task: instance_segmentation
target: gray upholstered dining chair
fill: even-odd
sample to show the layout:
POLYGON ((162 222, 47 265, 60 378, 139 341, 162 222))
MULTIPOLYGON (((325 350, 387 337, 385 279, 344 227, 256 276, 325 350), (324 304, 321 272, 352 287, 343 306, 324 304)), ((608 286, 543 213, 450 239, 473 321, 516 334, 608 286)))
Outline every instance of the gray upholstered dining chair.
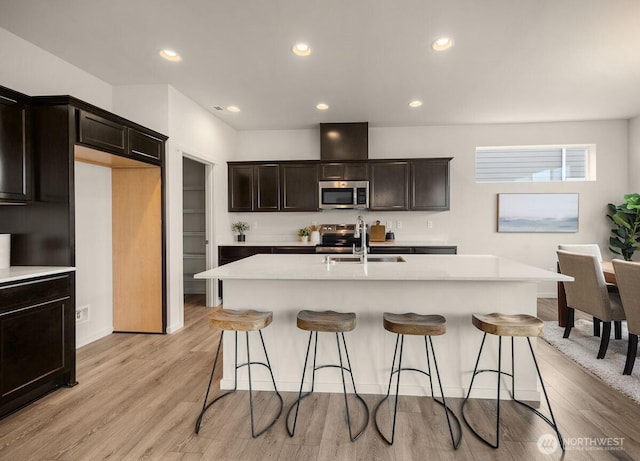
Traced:
MULTIPOLYGON (((597 257, 599 264, 603 261, 602 253, 598 244, 558 244, 558 250, 569 251, 569 252, 593 255, 597 257)), ((593 318, 593 331, 594 336, 600 336, 600 322, 597 318, 593 318)), ((619 321, 614 322, 615 338, 617 339, 621 339, 621 322, 619 321)), ((617 286, 607 282, 607 287, 609 291, 617 291, 617 286)))
POLYGON ((591 315, 596 319, 600 320, 603 324, 600 346, 597 356, 598 360, 604 358, 608 347, 611 330, 611 322, 625 320, 625 314, 620 299, 619 294, 608 290, 600 264, 596 256, 558 250, 557 252, 561 273, 574 277, 574 282, 563 282, 566 294, 569 313, 563 337, 568 338, 574 325, 574 317, 576 309, 591 315))
POLYGON ((637 352, 638 338, 640 334, 640 263, 629 262, 621 260, 614 259, 613 264, 620 296, 627 320, 628 332, 628 347, 626 361, 623 374, 630 375, 633 369, 637 352))

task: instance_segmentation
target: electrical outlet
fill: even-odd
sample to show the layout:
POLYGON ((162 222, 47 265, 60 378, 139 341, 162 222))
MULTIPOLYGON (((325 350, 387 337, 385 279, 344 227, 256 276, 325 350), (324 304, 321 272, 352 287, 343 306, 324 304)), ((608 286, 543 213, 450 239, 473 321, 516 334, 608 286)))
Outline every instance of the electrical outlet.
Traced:
POLYGON ((252 226, 251 227, 252 230, 257 230, 258 228, 258 222, 253 222, 252 226))
POLYGON ((431 220, 427 220, 427 227, 428 229, 432 229, 433 227, 433 221, 431 220))
POLYGON ((392 222, 391 220, 387 220, 386 223, 386 229, 388 230, 392 229, 393 225, 392 226, 392 222))
POLYGON ((89 311, 90 305, 86 305, 78 308, 77 309, 75 313, 75 317, 76 323, 83 323, 89 320, 89 311))
POLYGON ((396 228, 398 229, 402 229, 402 225, 403 225, 402 221, 398 220, 396 223, 396 228))

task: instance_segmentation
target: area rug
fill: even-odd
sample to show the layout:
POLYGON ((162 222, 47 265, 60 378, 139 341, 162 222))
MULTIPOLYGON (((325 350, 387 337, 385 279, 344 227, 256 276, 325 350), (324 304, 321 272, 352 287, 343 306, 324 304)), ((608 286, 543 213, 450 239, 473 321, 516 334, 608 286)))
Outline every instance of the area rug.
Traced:
POLYGON ((626 322, 623 322, 622 340, 613 340, 613 327, 609 346, 605 358, 601 360, 596 359, 596 355, 599 348, 600 338, 593 336, 593 323, 589 320, 579 319, 572 330, 570 337, 565 340, 562 336, 565 328, 559 327, 556 321, 545 321, 544 334, 543 339, 579 365, 597 376, 608 385, 628 396, 640 404, 640 353, 636 360, 632 375, 623 375, 622 372, 624 368, 626 357, 628 338, 626 322))

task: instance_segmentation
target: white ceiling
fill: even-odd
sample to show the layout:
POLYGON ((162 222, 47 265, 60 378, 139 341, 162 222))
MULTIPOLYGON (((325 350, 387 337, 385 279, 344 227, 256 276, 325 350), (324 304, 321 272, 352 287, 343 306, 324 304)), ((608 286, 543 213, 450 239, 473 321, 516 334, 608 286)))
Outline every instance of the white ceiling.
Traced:
POLYGON ((169 83, 238 130, 309 128, 320 122, 367 121, 373 126, 397 126, 608 119, 629 118, 640 115, 640 0, 181 0, 0 0, 0 26, 113 85, 169 83), (456 46, 438 54, 429 48, 433 39, 442 35, 452 36, 456 46), (307 59, 294 56, 290 49, 296 41, 308 41, 313 51, 307 59), (182 63, 164 62, 157 52, 168 46, 183 55, 182 63), (241 113, 219 112, 213 106, 240 106, 241 113), (415 98, 425 101, 421 108, 409 109, 407 103, 415 98), (331 105, 326 113, 315 110, 318 101, 331 105))

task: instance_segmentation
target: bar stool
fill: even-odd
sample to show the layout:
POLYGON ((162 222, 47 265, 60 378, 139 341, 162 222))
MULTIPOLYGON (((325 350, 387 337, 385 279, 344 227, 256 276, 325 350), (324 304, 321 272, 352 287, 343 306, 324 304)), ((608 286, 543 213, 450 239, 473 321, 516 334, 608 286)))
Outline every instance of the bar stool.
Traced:
POLYGON ((447 406, 431 337, 446 334, 446 318, 440 315, 423 315, 412 313, 397 314, 393 313, 383 313, 383 323, 385 330, 396 334, 396 342, 387 392, 386 396, 378 403, 374 411, 374 421, 377 432, 391 446, 394 441, 401 371, 414 371, 428 376, 430 385, 432 399, 444 408, 453 447, 457 449, 460 443, 462 434, 460 422, 452 410, 447 406), (415 368, 402 368, 402 362, 403 348, 405 335, 424 336, 427 364, 427 371, 415 368), (377 422, 377 413, 382 404, 389 398, 393 375, 397 373, 395 403, 393 417, 391 439, 387 438, 382 432, 377 422), (433 356, 434 366, 442 400, 440 402, 435 396, 433 386, 429 345, 433 356), (458 435, 457 440, 454 436, 451 420, 452 419, 457 427, 458 435), (398 357, 398 364, 396 369, 396 357, 398 357))
POLYGON ((315 377, 315 371, 324 368, 339 368, 341 372, 348 429, 351 442, 356 440, 364 432, 369 420, 369 410, 367 404, 357 392, 347 348, 343 332, 353 331, 355 327, 356 319, 355 313, 340 313, 333 311, 317 311, 301 310, 297 316, 297 327, 310 332, 303 370, 298 399, 294 402, 288 410, 286 424, 289 436, 294 437, 300 403, 302 399, 312 394, 314 389, 315 377), (339 364, 332 364, 316 366, 318 332, 326 332, 335 333, 336 337, 339 359, 339 364), (350 374, 355 396, 362 404, 366 413, 366 420, 361 429, 354 436, 352 431, 345 377, 345 370, 350 374), (315 333, 311 390, 303 394, 303 387, 313 334, 315 333), (296 408, 292 429, 289 423, 291 413, 294 407, 296 408), (346 367, 344 366, 340 342, 341 337, 346 359, 346 367))
POLYGON ((557 436, 561 449, 565 450, 564 443, 553 413, 531 342, 530 337, 539 337, 543 335, 544 324, 541 320, 533 316, 522 314, 511 315, 496 313, 489 314, 472 314, 473 325, 484 333, 474 370, 468 392, 462 404, 461 412, 465 423, 477 438, 493 448, 499 448, 500 406, 500 384, 502 375, 511 376, 511 397, 513 401, 531 410, 553 428, 557 436), (470 395, 476 375, 486 372, 492 372, 497 373, 497 393, 496 440, 494 444, 481 436, 470 424, 464 411, 470 395), (514 340, 515 336, 526 337, 541 385, 551 419, 544 415, 539 411, 528 404, 515 398, 514 347, 514 340), (498 348, 498 370, 486 369, 478 370, 478 366, 487 335, 488 334, 495 335, 499 337, 498 348), (502 336, 511 337, 511 374, 501 370, 502 343, 502 336))
POLYGON ((269 325, 272 321, 273 316, 272 312, 268 312, 252 310, 240 310, 222 309, 212 313, 210 317, 210 324, 222 330, 215 357, 202 409, 196 422, 195 431, 198 435, 205 412, 215 403, 224 397, 233 393, 237 390, 237 377, 239 368, 247 366, 249 385, 249 401, 252 438, 256 438, 272 427, 280 416, 283 409, 283 399, 277 389, 261 330, 269 325), (279 400, 279 408, 278 413, 273 421, 257 433, 254 424, 254 417, 251 372, 251 365, 262 365, 268 369, 272 380, 275 392, 279 400), (225 331, 235 331, 235 355, 234 388, 224 393, 207 403, 225 331), (266 362, 252 362, 250 357, 249 336, 249 331, 258 331, 265 356, 266 362), (238 331, 245 331, 247 362, 238 365, 238 331))

